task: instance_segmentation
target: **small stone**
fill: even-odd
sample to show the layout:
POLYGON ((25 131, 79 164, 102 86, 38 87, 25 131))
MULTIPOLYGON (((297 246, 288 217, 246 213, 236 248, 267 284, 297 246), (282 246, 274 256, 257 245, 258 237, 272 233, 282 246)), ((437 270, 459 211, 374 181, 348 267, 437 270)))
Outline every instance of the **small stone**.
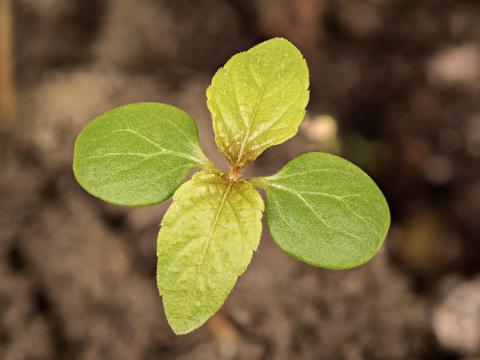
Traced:
POLYGON ((477 84, 480 77, 480 50, 475 44, 464 44, 463 45, 445 48, 435 55, 431 60, 428 66, 428 76, 432 83, 443 85, 452 85, 456 84, 471 85, 477 84))
POLYGON ((463 283, 453 288, 442 302, 434 309, 433 318, 433 330, 440 344, 447 349, 453 350, 466 355, 473 355, 480 354, 480 277, 471 281, 463 283))

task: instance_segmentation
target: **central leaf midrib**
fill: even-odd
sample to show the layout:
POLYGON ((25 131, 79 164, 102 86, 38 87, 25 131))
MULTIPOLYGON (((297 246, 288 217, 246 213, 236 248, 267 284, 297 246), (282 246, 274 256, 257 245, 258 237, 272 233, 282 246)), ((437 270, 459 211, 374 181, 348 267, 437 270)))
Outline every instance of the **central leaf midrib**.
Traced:
POLYGON ((216 214, 211 226, 202 251, 202 256, 200 261, 198 265, 202 265, 204 261, 207 252, 212 238, 216 227, 218 223, 220 215, 226 201, 226 199, 230 191, 233 184, 234 183, 229 183, 229 184, 222 197, 216 212, 216 214))
POLYGON ((249 122, 246 133, 242 141, 239 153, 237 157, 236 164, 234 165, 238 166, 242 158, 244 152, 248 137, 250 136, 251 129, 254 121, 257 115, 260 104, 263 98, 265 88, 270 79, 271 73, 272 73, 270 70, 266 77, 266 80, 263 82, 257 102, 255 106, 254 111, 249 122))
POLYGON ((298 191, 286 186, 277 184, 270 182, 269 185, 270 186, 277 189, 289 192, 297 196, 301 194, 306 195, 316 195, 331 198, 343 204, 348 211, 349 211, 362 221, 363 223, 368 225, 367 219, 373 221, 372 217, 361 215, 351 207, 345 199, 345 198, 349 197, 356 196, 362 197, 358 194, 335 195, 323 192, 313 191, 298 191))
POLYGON ((361 241, 362 240, 358 236, 343 229, 337 228, 332 226, 325 221, 315 210, 312 206, 302 195, 302 193, 288 187, 276 185, 270 183, 269 186, 288 192, 299 198, 302 203, 314 214, 325 227, 329 231, 336 231, 361 241))
MULTIPOLYGON (((152 156, 168 154, 184 158, 199 164, 203 163, 202 161, 194 156, 188 154, 173 150, 167 149, 162 147, 153 140, 137 131, 129 128, 124 128, 122 129, 117 129, 112 131, 104 137, 95 139, 92 141, 97 141, 106 137, 110 136, 115 133, 124 132, 132 134, 138 137, 147 143, 157 148, 160 152, 147 154, 152 156)), ((195 148, 198 146, 196 145, 193 147, 195 148)))

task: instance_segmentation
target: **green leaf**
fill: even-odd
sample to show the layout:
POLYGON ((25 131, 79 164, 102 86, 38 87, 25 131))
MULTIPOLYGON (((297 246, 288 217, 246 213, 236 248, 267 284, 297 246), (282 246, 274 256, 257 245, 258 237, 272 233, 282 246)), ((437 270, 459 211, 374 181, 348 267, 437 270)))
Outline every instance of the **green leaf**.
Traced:
POLYGON ((284 251, 298 259, 312 265, 330 269, 346 269, 361 265, 375 255, 385 238, 390 224, 390 216, 387 203, 382 193, 371 178, 359 168, 346 160, 326 153, 308 153, 298 157, 290 162, 276 175, 267 178, 255 179, 258 184, 265 187, 267 196, 267 205, 266 210, 268 227, 273 238, 284 251))
POLYGON ((221 307, 240 275, 244 272, 251 259, 253 251, 257 249, 261 233, 261 219, 263 208, 263 202, 259 194, 248 181, 242 180, 230 182, 222 175, 204 171, 195 174, 191 180, 181 186, 174 194, 174 201, 163 219, 157 242, 157 283, 169 324, 177 335, 187 333, 199 327, 221 307))
POLYGON ((188 114, 175 107, 159 103, 137 103, 118 107, 101 115, 89 123, 81 132, 75 144, 73 167, 75 176, 80 185, 91 194, 104 200, 119 205, 141 206, 159 203, 168 198, 183 181, 188 172, 192 167, 201 165, 207 162, 199 146, 198 131, 194 122, 188 114))
POLYGON ((284 38, 274 38, 258 45, 245 52, 234 55, 215 75, 210 86, 207 90, 208 107, 212 115, 216 144, 225 154, 233 166, 242 167, 252 161, 268 147, 281 143, 294 136, 304 115, 309 96, 309 76, 306 62, 299 50, 284 38))

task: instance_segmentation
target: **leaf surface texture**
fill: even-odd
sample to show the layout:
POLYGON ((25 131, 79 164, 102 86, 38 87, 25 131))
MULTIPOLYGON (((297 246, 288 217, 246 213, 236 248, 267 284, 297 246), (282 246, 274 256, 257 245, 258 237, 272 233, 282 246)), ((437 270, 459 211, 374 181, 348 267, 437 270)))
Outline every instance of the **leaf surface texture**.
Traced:
POLYGON ((282 38, 274 38, 258 45, 245 52, 234 55, 225 65, 217 71, 207 92, 207 103, 212 116, 216 144, 225 154, 232 165, 242 167, 252 161, 268 147, 281 143, 297 134, 298 127, 304 116, 309 97, 309 76, 306 62, 299 50, 287 40, 282 38))
POLYGON ((390 216, 388 206, 382 193, 370 177, 359 168, 345 159, 325 153, 306 153, 289 162, 278 174, 265 179, 267 199, 266 215, 269 229, 273 238, 283 250, 298 259, 315 266, 331 269, 347 269, 363 264, 376 254, 386 236, 390 222, 390 216))
POLYGON ((253 251, 257 249, 261 233, 261 219, 263 208, 263 202, 259 194, 248 181, 229 182, 221 175, 206 171, 202 171, 195 174, 192 179, 181 186, 175 193, 173 202, 163 219, 157 242, 157 283, 169 324, 177 334, 187 333, 199 327, 221 307, 239 277, 245 270, 251 259, 253 251))
POLYGON ((190 116, 180 109, 162 103, 137 103, 118 107, 101 115, 88 124, 79 135, 75 145, 73 166, 75 177, 82 187, 93 195, 111 203, 134 206, 149 205, 159 203, 169 197, 182 182, 190 169, 207 161, 200 148, 197 128, 190 116))

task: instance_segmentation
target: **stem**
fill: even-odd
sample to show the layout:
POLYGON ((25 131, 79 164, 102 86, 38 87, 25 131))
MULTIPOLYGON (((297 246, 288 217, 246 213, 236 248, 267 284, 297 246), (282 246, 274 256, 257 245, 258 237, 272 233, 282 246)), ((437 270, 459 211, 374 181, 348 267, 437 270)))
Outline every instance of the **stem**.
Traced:
POLYGON ((241 169, 241 167, 237 166, 232 166, 228 174, 229 181, 230 180, 234 182, 240 179, 241 175, 240 173, 241 169))
POLYGON ((267 177, 255 177, 257 178, 252 178, 248 180, 253 184, 254 187, 258 188, 265 189, 269 186, 268 184, 267 177))
POLYGON ((224 358, 233 358, 236 354, 238 349, 239 343, 239 335, 237 331, 223 314, 223 311, 221 310, 214 315, 207 323, 207 325, 216 339, 220 346, 220 349, 224 358))
POLYGON ((201 163, 198 163, 197 169, 198 168, 202 170, 205 170, 220 174, 221 174, 224 172, 218 168, 212 161, 206 158, 205 157, 205 161, 201 163))
POLYGON ((13 80, 14 76, 13 45, 13 27, 12 4, 11 0, 0 0, 0 113, 9 116, 13 115, 15 111, 15 105, 16 101, 14 81, 13 80))

